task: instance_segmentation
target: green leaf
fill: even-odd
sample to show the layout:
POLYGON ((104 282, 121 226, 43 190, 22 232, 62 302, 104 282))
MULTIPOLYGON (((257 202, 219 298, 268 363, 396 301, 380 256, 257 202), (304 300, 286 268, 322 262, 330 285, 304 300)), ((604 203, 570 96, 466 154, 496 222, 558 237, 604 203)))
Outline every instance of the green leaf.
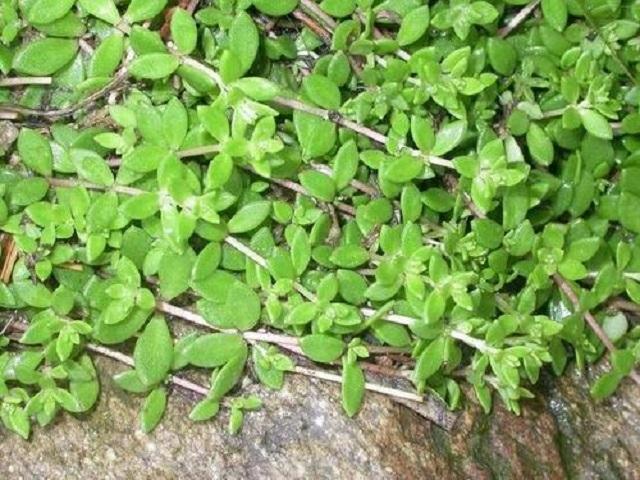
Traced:
POLYGON ((167 0, 132 0, 130 3, 125 15, 129 23, 137 23, 142 21, 151 19, 161 13, 167 5, 167 0))
POLYGON ((53 157, 50 145, 46 138, 37 131, 23 128, 18 137, 18 152, 22 161, 28 168, 41 175, 46 176, 51 176, 53 165, 53 157))
POLYGON ((254 100, 261 102, 269 101, 281 93, 281 87, 277 84, 265 78, 259 77, 246 77, 233 82, 232 86, 238 88, 246 95, 254 100))
POLYGON ((450 193, 443 189, 439 188, 429 188, 422 194, 422 200, 426 206, 436 212, 440 212, 442 213, 450 211, 455 206, 455 198, 450 193))
POLYGON ((558 266, 558 270, 561 275, 569 280, 579 280, 587 276, 588 272, 582 263, 575 260, 569 259, 564 259, 558 266))
POLYGON ((246 354, 235 357, 227 362, 220 370, 214 373, 211 385, 211 398, 218 401, 236 385, 243 373, 246 361, 246 354))
POLYGON ((402 20, 399 31, 397 35, 397 41, 400 46, 405 46, 413 43, 420 39, 426 32, 429 26, 430 18, 430 10, 428 5, 424 5, 410 11, 402 20))
POLYGON ((324 0, 320 3, 320 7, 327 13, 332 16, 337 17, 344 17, 353 13, 356 7, 356 0, 324 0))
POLYGON ((624 192, 619 196, 617 212, 620 223, 627 229, 636 233, 640 233, 640 215, 635 214, 640 211, 640 197, 628 192, 624 192))
POLYGON ((411 135, 417 147, 424 153, 429 153, 435 145, 435 135, 432 124, 428 119, 415 115, 411 117, 411 135))
POLYGON ((320 157, 329 153, 334 146, 336 141, 336 128, 335 124, 331 122, 301 111, 295 110, 293 114, 294 124, 297 136, 305 157, 310 158, 320 157))
POLYGON ((271 389, 279 390, 282 388, 284 380, 284 372, 294 370, 295 365, 291 358, 281 353, 276 346, 267 348, 262 345, 255 345, 252 352, 253 367, 260 381, 271 389))
POLYGON ((216 333, 201 336, 188 346, 185 355, 189 363, 197 367, 212 368, 222 366, 232 359, 247 353, 247 348, 246 344, 242 336, 238 334, 222 333, 216 333))
POLYGON ((435 144, 431 152, 435 156, 443 155, 449 152, 459 145, 463 138, 467 128, 467 125, 465 121, 460 120, 448 123, 441 128, 436 135, 435 144))
POLYGON ((56 20, 61 18, 67 14, 75 3, 75 0, 37 0, 32 3, 27 13, 27 20, 33 24, 49 24, 56 20))
POLYGON ((79 0, 79 3, 82 8, 92 15, 113 25, 117 25, 120 21, 120 15, 113 0, 79 0))
POLYGON ((126 199, 120 207, 123 214, 130 219, 141 220, 155 215, 160 210, 159 195, 155 192, 149 192, 147 193, 143 193, 126 199))
POLYGON ((119 33, 114 34, 105 38, 96 49, 91 59, 88 70, 88 77, 111 77, 119 65, 122 59, 124 51, 124 37, 119 33))
POLYGON ((341 92, 334 82, 322 75, 316 74, 305 76, 302 82, 302 89, 307 98, 318 106, 331 110, 336 110, 340 108, 342 102, 341 97, 341 92))
POLYGON ((498 74, 507 76, 512 74, 516 67, 517 59, 517 52, 513 46, 506 40, 497 37, 495 38, 489 38, 487 45, 487 52, 491 66, 498 74))
POLYGON ((271 202, 267 201, 257 201, 243 206, 229 221, 227 226, 230 233, 232 234, 245 232, 253 230, 262 224, 269 216, 271 212, 271 202))
POLYGON ((51 293, 43 284, 35 283, 35 284, 28 280, 23 280, 13 284, 14 291, 18 298, 19 298, 25 303, 30 306, 38 308, 48 308, 51 304, 52 298, 51 293))
POLYGON ((25 409, 17 407, 13 407, 15 408, 3 418, 6 426, 25 440, 29 439, 31 428, 29 417, 25 409))
POLYGON ((200 312, 204 317, 206 321, 219 328, 236 328, 242 330, 248 330, 254 327, 261 315, 261 304, 259 296, 247 285, 226 272, 216 271, 206 279, 193 285, 194 289, 206 299, 200 300, 197 305, 200 312))
POLYGON ((446 306, 446 301, 441 292, 434 290, 427 296, 424 307, 424 318, 426 323, 430 325, 436 324, 441 318, 444 313, 446 306))
POLYGON ((302 275, 306 270, 311 258, 311 247, 309 238, 304 229, 300 228, 295 233, 291 242, 291 259, 295 270, 298 275, 302 275))
POLYGON ((568 19, 568 10, 565 1, 567 0, 542 0, 541 6, 544 17, 547 23, 555 29, 560 32, 564 30, 568 19))
POLYGON ((293 308, 289 313, 285 319, 285 323, 289 325, 304 325, 309 323, 317 316, 318 312, 318 307, 313 303, 306 302, 298 305, 293 308))
POLYGON ((142 382, 139 377, 135 370, 127 370, 118 374, 114 375, 113 380, 119 387, 128 392, 140 394, 141 393, 145 393, 149 391, 150 387, 142 382))
POLYGON ((208 132, 220 142, 227 140, 230 134, 229 122, 225 113, 222 109, 211 106, 199 106, 197 110, 198 117, 208 132))
POLYGON ((180 63, 178 59, 172 55, 164 53, 149 53, 136 58, 131 64, 128 71, 134 76, 143 79, 159 80, 167 77, 173 73, 178 67, 180 63))
POLYGON ((192 273, 192 279, 196 282, 201 280, 205 280, 216 271, 221 261, 222 251, 220 244, 216 242, 211 242, 203 249, 199 253, 193 266, 192 273))
POLYGON ((136 370, 141 381, 147 385, 154 385, 164 380, 171 368, 173 357, 173 343, 172 338, 164 318, 160 316, 155 316, 149 322, 138 339, 135 347, 133 356, 136 370))
POLYGON ((323 201, 332 202, 336 194, 336 186, 334 180, 326 174, 313 170, 305 170, 299 174, 300 183, 310 195, 323 201))
POLYGON ((238 63, 240 67, 237 78, 241 77, 246 72, 250 69, 256 57, 259 45, 260 38, 258 30, 251 17, 245 12, 241 12, 235 16, 228 33, 229 37, 229 50, 233 56, 233 61, 238 63))
POLYGON ((172 98, 167 104, 162 116, 162 126, 165 139, 168 144, 174 151, 179 149, 182 145, 187 135, 189 124, 188 112, 182 102, 176 98, 172 98))
POLYGON ((617 314, 604 317, 602 327, 605 332, 611 341, 615 343, 619 340, 626 334, 629 325, 626 316, 622 313, 618 312, 617 314))
POLYGON ((306 335, 300 339, 300 345, 304 354, 314 361, 321 363, 330 363, 338 359, 344 351, 345 345, 340 339, 328 335, 320 334, 314 334, 310 335, 306 335))
POLYGON ((337 266, 343 268, 347 268, 351 269, 356 268, 367 262, 369 259, 369 252, 364 248, 359 245, 349 244, 335 248, 330 257, 331 262, 337 266))
POLYGON ((141 412, 141 428, 143 432, 150 433, 158 425, 164 414, 166 407, 167 397, 166 390, 161 387, 153 390, 145 399, 141 412))
POLYGON ((421 175, 424 169, 424 161, 420 158, 407 154, 402 154, 384 165, 384 168, 382 174, 384 179, 397 183, 403 183, 408 182, 421 175))
POLYGON ((231 435, 235 435, 241 430, 244 420, 244 415, 243 411, 239 408, 232 408, 229 418, 229 423, 228 430, 231 435))
POLYGON ((71 62, 76 55, 78 48, 78 44, 75 40, 52 38, 44 38, 29 43, 19 48, 14 57, 12 66, 17 72, 28 75, 41 76, 51 75, 55 73, 71 62))
POLYGON ((333 170, 333 177, 337 190, 341 190, 348 186, 355 176, 356 174, 359 162, 358 150, 356 144, 353 140, 350 140, 342 145, 338 151, 334 159, 333 170))
POLYGON ((188 290, 192 269, 195 259, 193 252, 190 249, 181 254, 170 252, 165 253, 161 259, 158 272, 160 283, 160 293, 165 300, 170 300, 178 296, 188 290))
POLYGON ((205 399, 196 404, 190 413, 189 418, 193 421, 205 421, 210 419, 216 416, 219 411, 220 407, 220 403, 219 402, 209 398, 205 398, 205 399))
POLYGON ((413 379, 415 383, 419 385, 422 384, 437 372, 444 362, 445 342, 445 338, 441 337, 432 341, 423 351, 417 360, 415 369, 413 373, 413 379))
POLYGON ((612 395, 617 388, 623 377, 615 372, 608 372, 599 377, 590 389, 591 396, 597 400, 602 400, 612 395))
POLYGON ((215 156, 209 165, 206 176, 206 185, 211 189, 218 189, 226 184, 229 180, 233 172, 234 164, 233 158, 226 154, 222 153, 215 156))
POLYGON ((349 417, 353 417, 360 409, 364 398, 365 388, 365 378, 361 368, 356 362, 349 362, 346 357, 343 360, 342 383, 342 404, 345 411, 349 417))
POLYGON ((599 113, 593 110, 581 109, 579 111, 584 128, 593 136, 607 140, 611 140, 613 137, 613 131, 607 119, 599 113))
POLYGON ((114 181, 113 173, 104 159, 94 152, 90 150, 76 149, 71 149, 69 153, 72 161, 75 166, 79 176, 88 181, 99 185, 108 186, 113 185, 114 181))
POLYGON ((299 0, 253 0, 253 4, 258 10, 267 15, 276 16, 283 16, 288 14, 292 12, 297 6, 299 0))
POLYGON ((411 337, 404 326, 389 322, 377 322, 372 328, 374 335, 382 342, 394 347, 405 347, 411 344, 411 337))
POLYGON ((640 283, 630 279, 626 279, 625 284, 626 291, 628 295, 636 304, 640 304, 640 283))
POLYGON ((502 227, 497 223, 489 219, 477 219, 472 222, 472 228, 475 234, 477 243, 485 248, 494 249, 499 247, 502 243, 504 233, 502 227))
POLYGON ((539 165, 548 166, 553 162, 554 156, 554 147, 552 141, 544 130, 535 123, 531 123, 526 136, 527 146, 532 157, 539 165))
POLYGON ((143 142, 123 156, 123 166, 137 173, 147 173, 157 170, 160 164, 170 153, 165 147, 160 146, 143 142))
POLYGON ((198 35, 196 22, 188 12, 182 8, 176 8, 173 12, 170 27, 172 37, 179 52, 185 55, 190 55, 195 49, 197 45, 198 35))
POLYGON ((601 243, 600 238, 596 237, 588 237, 571 242, 571 243, 565 257, 582 262, 584 262, 590 259, 595 255, 599 248, 601 243))

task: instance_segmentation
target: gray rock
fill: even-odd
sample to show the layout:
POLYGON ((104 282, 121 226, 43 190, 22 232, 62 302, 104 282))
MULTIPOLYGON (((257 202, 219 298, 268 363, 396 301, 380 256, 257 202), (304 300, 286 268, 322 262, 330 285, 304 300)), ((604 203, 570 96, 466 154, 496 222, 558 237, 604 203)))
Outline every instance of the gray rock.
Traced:
POLYGON ((102 376, 103 391, 96 409, 81 419, 63 415, 53 426, 36 430, 31 441, 26 442, 4 432, 0 434, 0 477, 13 479, 66 478, 236 479, 289 478, 409 479, 418 478, 603 478, 637 478, 640 454, 638 396, 640 388, 626 384, 614 400, 595 406, 590 400, 582 377, 570 375, 551 385, 548 393, 528 403, 520 417, 510 414, 497 404, 492 414, 485 417, 474 404, 467 405, 450 434, 412 412, 377 395, 368 395, 364 408, 355 419, 349 419, 340 411, 338 386, 291 375, 282 391, 271 392, 251 383, 242 391, 259 393, 265 403, 262 410, 248 414, 243 431, 235 438, 226 432, 226 413, 210 423, 194 424, 186 418, 195 399, 173 391, 166 418, 149 437, 138 431, 138 410, 142 400, 119 390, 109 378, 123 367, 100 358, 97 362, 102 376))
POLYGON ((615 396, 600 403, 593 402, 589 395, 589 386, 605 369, 603 365, 583 373, 574 370, 551 384, 546 394, 549 409, 555 417, 559 431, 558 448, 568 475, 573 478, 588 479, 640 479, 640 387, 628 379, 623 383, 615 396))
POLYGON ((17 127, 12 122, 8 121, 0 121, 0 153, 4 153, 8 150, 18 137, 19 131, 17 127))

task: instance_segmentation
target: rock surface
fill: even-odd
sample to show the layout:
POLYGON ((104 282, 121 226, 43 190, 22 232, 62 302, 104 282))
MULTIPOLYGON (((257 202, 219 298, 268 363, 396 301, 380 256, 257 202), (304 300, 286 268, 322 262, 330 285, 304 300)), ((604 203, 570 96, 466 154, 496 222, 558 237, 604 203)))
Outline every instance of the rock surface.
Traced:
POLYGON ((626 383, 614 399, 596 406, 589 400, 585 379, 574 373, 548 385, 546 394, 527 404, 521 417, 513 416, 498 405, 490 416, 485 416, 473 405, 469 405, 461 414, 452 432, 448 433, 407 409, 379 396, 370 395, 362 412, 353 420, 346 418, 339 408, 339 387, 291 375, 282 392, 266 392, 256 385, 246 386, 245 392, 258 391, 265 402, 262 410, 248 415, 243 431, 233 438, 226 433, 225 416, 205 424, 193 424, 186 417, 194 400, 176 392, 172 395, 166 417, 153 434, 146 436, 139 432, 137 414, 142 399, 121 392, 111 381, 109 376, 122 368, 102 358, 97 363, 102 375, 103 394, 96 409, 81 420, 66 415, 46 429, 37 429, 29 443, 0 431, 0 478, 20 479, 59 478, 71 479, 90 478, 219 479, 302 478, 399 479, 428 478, 585 478, 640 478, 640 387, 626 383))

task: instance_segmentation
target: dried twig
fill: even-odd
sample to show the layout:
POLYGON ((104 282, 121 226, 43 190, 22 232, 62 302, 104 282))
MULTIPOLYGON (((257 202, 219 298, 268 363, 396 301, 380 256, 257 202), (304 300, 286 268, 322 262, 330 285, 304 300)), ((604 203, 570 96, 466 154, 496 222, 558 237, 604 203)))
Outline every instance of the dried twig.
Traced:
POLYGON ((326 13, 312 0, 300 0, 300 6, 327 26, 327 30, 331 30, 336 29, 337 23, 331 16, 326 13))
POLYGON ((536 8, 540 3, 541 0, 534 0, 526 6, 521 10, 502 28, 498 32, 498 36, 501 38, 505 38, 514 30, 523 23, 536 8))
POLYGON ((608 306, 615 309, 622 310, 632 313, 636 315, 640 315, 640 305, 622 298, 617 297, 612 299, 609 303, 608 306))
POLYGON ((320 25, 299 9, 295 9, 292 15, 301 22, 314 33, 320 37, 325 43, 331 43, 331 34, 320 25))
POLYGON ((2 254, 2 263, 0 269, 0 281, 8 284, 11 279, 14 265, 18 257, 18 252, 12 235, 4 234, 0 238, 0 254, 2 254))

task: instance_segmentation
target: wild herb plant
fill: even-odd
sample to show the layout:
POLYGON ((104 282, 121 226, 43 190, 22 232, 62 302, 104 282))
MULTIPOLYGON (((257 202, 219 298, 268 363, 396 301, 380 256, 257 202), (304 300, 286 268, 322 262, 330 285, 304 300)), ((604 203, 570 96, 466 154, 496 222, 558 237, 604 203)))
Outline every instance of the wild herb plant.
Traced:
POLYGON ((634 322, 640 306, 640 124, 638 83, 640 6, 631 0, 321 0, 224 0, 181 2, 176 8, 165 0, 0 0, 0 109, 4 158, 0 171, 0 228, 3 233, 0 305, 4 310, 0 350, 0 417, 5 426, 27 439, 33 422, 48 425, 59 411, 84 412, 93 407, 100 392, 92 355, 104 355, 129 366, 113 379, 124 390, 143 397, 141 427, 150 432, 162 418, 171 389, 188 389, 201 395, 189 418, 204 421, 228 408, 230 432, 240 430, 245 412, 261 407, 257 396, 242 396, 241 379, 248 374, 273 390, 282 388, 287 371, 342 383, 343 408, 350 417, 358 412, 367 389, 414 403, 435 395, 454 410, 467 398, 490 410, 494 391, 515 414, 545 368, 560 376, 571 360, 579 368, 605 357, 610 369, 591 386, 594 398, 606 398, 626 376, 640 382, 633 365, 640 359, 640 328, 634 322), (186 379, 181 371, 209 373, 207 387, 186 379), (192 333, 173 335, 175 322, 192 324, 192 333))

